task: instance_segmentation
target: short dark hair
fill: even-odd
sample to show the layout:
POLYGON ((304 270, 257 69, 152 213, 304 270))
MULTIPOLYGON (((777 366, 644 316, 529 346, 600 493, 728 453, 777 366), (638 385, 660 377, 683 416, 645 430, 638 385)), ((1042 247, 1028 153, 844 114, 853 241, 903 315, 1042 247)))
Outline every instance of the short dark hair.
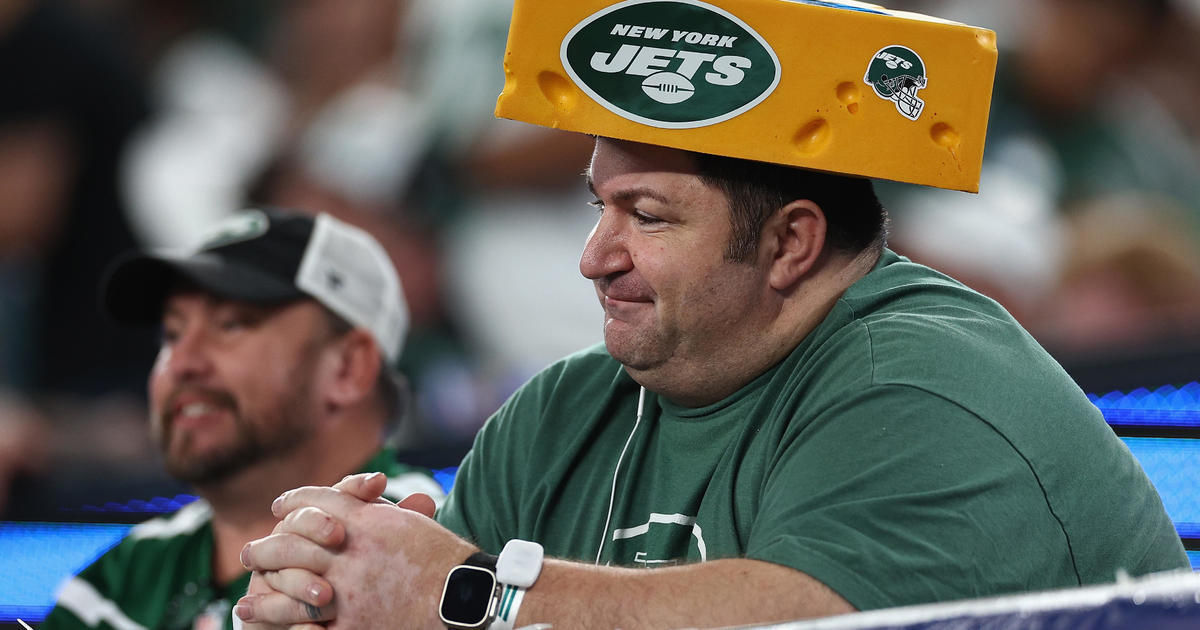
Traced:
MULTIPOLYGON (((408 408, 410 392, 408 381, 398 372, 390 368, 385 359, 381 357, 381 363, 374 390, 384 413, 384 432, 389 435, 397 429, 408 408)), ((355 326, 327 307, 318 303, 326 317, 327 326, 330 336, 334 338, 342 336, 351 331, 355 326)))
POLYGON ((757 252, 757 245, 764 225, 769 216, 780 208, 797 199, 809 199, 823 209, 827 222, 826 245, 854 254, 873 246, 881 248, 886 241, 887 213, 880 203, 870 179, 833 174, 781 165, 693 152, 702 181, 721 190, 729 201, 732 227, 732 235, 726 256, 729 261, 746 262, 757 252))

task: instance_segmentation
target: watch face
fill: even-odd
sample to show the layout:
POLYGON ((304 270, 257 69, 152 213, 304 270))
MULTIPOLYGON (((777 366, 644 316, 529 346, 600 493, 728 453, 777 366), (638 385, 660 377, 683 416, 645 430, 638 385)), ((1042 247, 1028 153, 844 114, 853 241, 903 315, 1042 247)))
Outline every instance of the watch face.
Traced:
POLYGON ((478 627, 490 622, 491 607, 495 597, 496 581, 494 574, 482 568, 465 565, 460 565, 452 570, 447 578, 441 602, 440 613, 444 622, 463 627, 478 627))

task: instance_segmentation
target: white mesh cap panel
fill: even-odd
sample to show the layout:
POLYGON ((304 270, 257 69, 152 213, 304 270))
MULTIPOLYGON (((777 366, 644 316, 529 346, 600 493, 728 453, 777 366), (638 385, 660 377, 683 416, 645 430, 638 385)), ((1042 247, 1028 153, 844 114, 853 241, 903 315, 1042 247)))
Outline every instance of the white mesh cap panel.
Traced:
POLYGON ((400 281, 393 264, 381 245, 365 231, 324 214, 316 216, 314 229, 297 273, 296 285, 354 325, 363 327, 372 333, 388 363, 393 365, 400 355, 409 322, 409 316, 400 281))

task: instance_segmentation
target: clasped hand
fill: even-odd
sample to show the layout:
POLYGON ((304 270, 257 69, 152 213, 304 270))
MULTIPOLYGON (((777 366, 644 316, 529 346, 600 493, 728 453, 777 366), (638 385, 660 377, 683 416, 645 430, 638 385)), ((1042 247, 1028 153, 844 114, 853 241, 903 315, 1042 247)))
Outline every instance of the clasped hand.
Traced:
POLYGON ((348 476, 333 487, 305 487, 285 492, 271 505, 272 513, 281 520, 270 536, 248 543, 241 553, 242 563, 253 572, 247 595, 233 609, 246 630, 340 628, 443 628, 437 613, 442 584, 449 570, 477 549, 433 521, 434 503, 428 495, 415 494, 396 505, 382 498, 387 478, 379 473, 348 476))

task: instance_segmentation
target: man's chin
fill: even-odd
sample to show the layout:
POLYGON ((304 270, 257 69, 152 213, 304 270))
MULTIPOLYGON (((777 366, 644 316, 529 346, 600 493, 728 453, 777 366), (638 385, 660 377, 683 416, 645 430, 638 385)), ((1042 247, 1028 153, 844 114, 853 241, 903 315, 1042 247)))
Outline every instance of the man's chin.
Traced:
POLYGON ((227 467, 198 466, 190 465, 170 466, 166 467, 168 473, 173 478, 193 486, 203 486, 226 481, 235 475, 236 471, 227 467))
POLYGON ((241 453, 209 453, 202 455, 192 453, 186 454, 171 454, 165 460, 165 469, 174 478, 193 485, 201 485, 224 482, 228 480, 247 468, 253 463, 253 459, 241 453))
POLYGON ((651 370, 660 366, 663 362, 657 353, 648 351, 647 344, 640 344, 627 338, 614 336, 606 334, 605 339, 606 349, 611 356, 625 367, 631 374, 651 370))

